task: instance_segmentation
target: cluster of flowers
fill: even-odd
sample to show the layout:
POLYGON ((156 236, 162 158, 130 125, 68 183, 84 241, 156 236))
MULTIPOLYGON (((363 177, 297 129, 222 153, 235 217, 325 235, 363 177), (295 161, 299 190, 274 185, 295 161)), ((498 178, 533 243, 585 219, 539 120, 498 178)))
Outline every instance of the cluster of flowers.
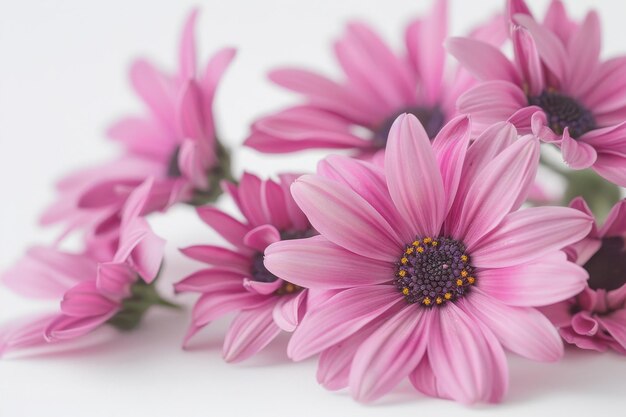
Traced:
POLYGON ((585 200, 578 196, 567 207, 534 199, 541 146, 559 149, 570 170, 586 170, 614 187, 626 185, 626 56, 602 60, 599 16, 590 11, 582 22, 570 20, 561 1, 553 0, 542 22, 536 19, 522 0, 509 0, 505 11, 463 38, 447 38, 447 1, 436 0, 430 15, 410 23, 405 32, 405 51, 397 55, 367 25, 352 22, 335 45, 335 53, 346 79, 337 81, 304 69, 279 69, 269 74, 272 81, 303 96, 303 102, 255 121, 245 145, 265 153, 286 153, 316 148, 348 150, 349 156, 331 155, 319 162, 316 174, 279 173, 274 181, 247 173, 236 179, 231 176, 228 151, 217 139, 211 104, 220 79, 236 52, 223 48, 198 72, 194 39, 195 11, 184 25, 177 74, 164 73, 145 61, 136 61, 130 72, 133 88, 147 106, 147 114, 125 118, 110 128, 108 135, 124 145, 124 156, 103 166, 76 173, 59 183, 59 202, 44 213, 44 223, 64 223, 67 233, 79 233, 85 247, 73 254, 54 247, 36 247, 3 276, 3 284, 26 296, 61 299, 60 310, 35 320, 5 326, 0 336, 0 353, 74 339, 106 324, 131 330, 151 305, 168 304, 153 288, 163 259, 164 240, 154 234, 143 217, 181 203, 197 205, 198 216, 232 246, 198 245, 181 249, 186 256, 209 265, 175 284, 175 291, 199 293, 184 345, 201 329, 224 314, 237 312, 223 340, 224 360, 243 361, 263 349, 281 332, 292 332, 286 353, 295 361, 319 354, 318 381, 331 391, 348 387, 355 400, 372 401, 384 395, 407 377, 420 393, 467 403, 501 401, 507 389, 506 350, 536 361, 557 361, 564 353, 563 340, 580 348, 626 353, 626 201, 617 201, 600 227, 585 200), (236 202, 242 221, 211 205, 223 190, 236 202), (510 57, 501 51, 511 45, 510 57))

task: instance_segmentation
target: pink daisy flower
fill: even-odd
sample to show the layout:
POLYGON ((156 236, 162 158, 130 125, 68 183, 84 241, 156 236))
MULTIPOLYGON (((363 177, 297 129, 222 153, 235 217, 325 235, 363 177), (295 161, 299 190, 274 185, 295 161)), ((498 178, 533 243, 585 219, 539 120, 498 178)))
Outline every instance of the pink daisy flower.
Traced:
POLYGON ((202 73, 196 72, 196 49, 194 34, 197 11, 193 10, 185 25, 179 51, 179 66, 177 74, 169 74, 158 69, 146 60, 140 59, 134 62, 130 71, 131 85, 148 109, 148 113, 141 116, 131 116, 121 119, 108 130, 108 136, 124 145, 126 153, 117 159, 100 166, 74 173, 59 183, 60 199, 43 215, 43 224, 65 221, 70 227, 106 228, 119 219, 119 210, 129 194, 148 177, 154 177, 154 184, 146 206, 146 211, 164 209, 177 202, 196 203, 215 199, 219 192, 219 180, 230 176, 228 155, 217 139, 212 111, 212 103, 220 79, 236 52, 230 48, 221 49, 210 59, 202 73))
MULTIPOLYGON (((581 348, 604 351, 610 348, 622 354, 626 354, 626 265, 625 261, 626 217, 626 200, 622 200, 614 206, 607 219, 602 227, 594 226, 585 238, 565 249, 571 259, 586 269, 590 275, 587 285, 581 293, 570 299, 544 309, 545 314, 559 327, 559 331, 564 340, 581 348)), ((591 211, 582 198, 573 201, 571 206, 591 216, 591 211)))
MULTIPOLYGON (((345 35, 334 44, 334 52, 347 79, 336 81, 308 70, 288 68, 270 72, 270 79, 278 85, 303 95, 306 102, 260 119, 253 124, 251 134, 244 144, 262 152, 277 153, 292 152, 311 148, 352 149, 368 154, 384 148, 391 125, 400 113, 410 113, 419 118, 431 139, 455 113, 455 103, 458 96, 474 83, 472 77, 463 72, 457 72, 454 77, 445 77, 445 53, 442 42, 447 35, 447 0, 436 0, 432 12, 423 19, 413 21, 407 28, 405 36, 405 54, 395 54, 372 29, 363 23, 354 22, 347 26, 345 35)), ((500 44, 506 37, 504 21, 499 17, 473 32, 473 37, 500 44)))
POLYGON ((552 2, 542 24, 536 21, 522 0, 511 0, 508 4, 513 25, 511 34, 515 58, 511 62, 502 52, 478 39, 452 38, 447 41, 447 49, 472 73, 482 82, 465 93, 458 100, 458 112, 471 115, 478 129, 500 120, 513 119, 520 128, 530 129, 543 140, 559 147, 566 163, 573 169, 593 168, 599 175, 621 186, 626 186, 626 85, 626 56, 605 60, 600 60, 601 40, 601 29, 598 15, 592 10, 580 25, 568 18, 561 2, 557 0, 552 2))
POLYGON ((415 388, 428 395, 449 398, 465 403, 501 401, 507 387, 507 366, 503 348, 533 360, 554 361, 562 356, 563 346, 555 327, 535 307, 566 299, 584 288, 587 275, 584 269, 568 261, 560 249, 588 234, 593 220, 585 213, 566 207, 539 207, 517 210, 525 199, 537 169, 540 145, 532 135, 518 139, 513 125, 504 122, 487 129, 470 147, 470 120, 459 116, 447 124, 431 143, 428 134, 413 115, 401 115, 391 128, 383 169, 369 163, 344 157, 330 157, 321 163, 318 175, 304 175, 291 186, 294 198, 320 236, 275 243, 266 250, 265 267, 275 275, 311 290, 341 290, 338 294, 311 307, 290 339, 288 355, 298 361, 319 353, 318 381, 331 390, 349 386, 353 397, 364 402, 379 398, 408 376, 415 388))
POLYGON ((174 286, 177 292, 196 292, 202 294, 192 311, 192 323, 185 339, 184 346, 201 329, 217 318, 234 311, 238 311, 226 335, 223 347, 225 361, 234 362, 242 361, 257 353, 272 341, 282 330, 293 331, 306 310, 308 292, 305 288, 279 278, 268 271, 263 264, 263 255, 266 247, 274 242, 311 236, 316 233, 289 193, 289 187, 297 176, 289 174, 279 175, 279 181, 261 180, 256 176, 245 173, 239 184, 223 183, 226 190, 232 197, 246 220, 242 222, 211 206, 197 208, 200 218, 232 245, 233 249, 210 245, 202 245, 185 248, 181 251, 189 257, 212 265, 187 277, 174 286))
MULTIPOLYGON (((107 262, 100 262, 89 255, 67 253, 54 248, 38 247, 31 248, 23 259, 2 276, 3 283, 19 294, 29 297, 53 300, 61 298, 60 310, 37 318, 5 327, 0 334, 0 355, 15 350, 71 340, 84 335, 106 323, 125 329, 133 327, 151 304, 162 301, 151 284, 157 276, 163 255, 165 241, 153 233, 145 219, 140 214, 151 193, 152 180, 148 180, 131 193, 123 209, 116 247, 107 262)), ((97 252, 101 254, 110 249, 109 241, 105 241, 97 252)))

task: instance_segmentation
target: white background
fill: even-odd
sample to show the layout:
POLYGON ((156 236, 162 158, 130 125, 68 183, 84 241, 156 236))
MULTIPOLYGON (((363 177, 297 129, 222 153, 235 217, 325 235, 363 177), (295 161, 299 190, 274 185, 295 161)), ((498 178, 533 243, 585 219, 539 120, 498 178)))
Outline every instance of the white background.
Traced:
MULTIPOLYGON (((181 25, 191 7, 198 4, 202 9, 197 32, 203 58, 225 44, 241 48, 219 91, 216 106, 220 134, 232 148, 242 143, 252 119, 296 99, 267 83, 264 73, 275 65, 297 64, 336 73, 330 45, 348 18, 360 18, 372 23, 396 47, 401 47, 404 25, 412 16, 427 9, 430 1, 410 0, 223 1, 207 0, 200 4, 189 1, 16 1, 0 0, 0 271, 12 264, 30 244, 51 242, 57 230, 41 230, 36 223, 42 208, 53 200, 53 182, 73 169, 101 161, 116 153, 114 145, 103 139, 106 125, 125 113, 144 111, 128 86, 126 77, 129 60, 138 55, 147 56, 171 69, 176 64, 176 51, 181 25)), ((285 337, 277 341, 263 353, 241 365, 228 365, 221 361, 221 340, 227 321, 223 319, 199 336, 190 353, 179 350, 189 317, 189 308, 182 312, 152 311, 139 330, 125 335, 104 331, 92 338, 102 340, 86 350, 30 358, 0 360, 0 416, 206 416, 255 415, 288 416, 355 416, 448 414, 525 416, 532 415, 622 415, 626 405, 626 360, 613 354, 597 354, 568 350, 565 359, 559 364, 538 364, 511 356, 510 390, 503 405, 467 408, 450 402, 420 397, 406 384, 376 404, 367 406, 355 403, 346 393, 330 393, 315 382, 315 361, 291 364, 284 354, 285 337)), ((169 240, 163 288, 167 292, 171 283, 199 266, 183 259, 175 248, 217 239, 197 219, 189 207, 178 207, 165 216, 153 216, 155 230, 169 240)), ((573 14, 580 17, 591 6, 598 8, 604 23, 604 52, 606 56, 626 50, 623 18, 626 13, 626 3, 614 1, 571 0, 568 5, 573 14)), ((266 175, 281 169, 313 169, 318 154, 268 158, 239 148, 235 153, 237 173, 245 170, 266 175)), ((504 4, 504 0, 452 1, 451 24, 454 34, 461 34, 504 4)), ((43 307, 0 289, 0 322, 5 322, 43 307)), ((530 1, 540 16, 548 1, 530 1)), ((190 306, 194 297, 180 300, 190 306)))

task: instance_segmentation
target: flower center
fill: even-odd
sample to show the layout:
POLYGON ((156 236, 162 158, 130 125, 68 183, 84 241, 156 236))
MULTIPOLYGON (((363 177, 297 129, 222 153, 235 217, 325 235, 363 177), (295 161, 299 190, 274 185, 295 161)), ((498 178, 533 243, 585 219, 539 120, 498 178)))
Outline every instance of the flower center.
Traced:
POLYGON ((412 114, 417 117, 431 140, 437 135, 444 124, 445 120, 445 116, 439 107, 416 107, 418 106, 403 109, 382 122, 374 130, 374 136, 373 140, 375 145, 381 148, 385 148, 391 127, 398 116, 405 113, 412 114))
POLYGON ((409 303, 414 303, 427 307, 444 305, 447 301, 454 301, 465 296, 476 282, 475 269, 469 262, 469 257, 465 252, 464 244, 456 240, 445 237, 429 238, 431 237, 418 238, 406 247, 396 266, 394 283, 398 289, 409 303))
MULTIPOLYGON (((253 260, 251 273, 253 281, 268 283, 274 282, 279 279, 279 278, 270 272, 264 265, 264 253, 259 252, 254 255, 253 260)), ((287 240, 311 237, 317 233, 312 229, 308 229, 304 231, 292 230, 280 232, 281 240, 287 240)), ((282 295, 296 293, 304 288, 284 280, 283 280, 282 285, 273 293, 277 295, 282 295)))
POLYGON ((596 127, 595 120, 591 112, 580 103, 574 99, 568 96, 552 90, 544 90, 540 95, 528 98, 529 104, 541 107, 546 115, 548 120, 548 124, 555 133, 561 135, 567 126, 571 138, 577 138, 596 127))
POLYGON ((588 284, 590 288, 595 290, 602 289, 609 291, 617 289, 626 284, 626 249, 623 237, 609 237, 603 239, 600 249, 584 264, 584 268, 589 272, 589 277, 588 284))
POLYGON ((180 152, 180 146, 177 146, 171 156, 168 164, 167 171, 167 176, 171 178, 176 178, 181 177, 182 173, 179 166, 178 161, 179 156, 180 152))

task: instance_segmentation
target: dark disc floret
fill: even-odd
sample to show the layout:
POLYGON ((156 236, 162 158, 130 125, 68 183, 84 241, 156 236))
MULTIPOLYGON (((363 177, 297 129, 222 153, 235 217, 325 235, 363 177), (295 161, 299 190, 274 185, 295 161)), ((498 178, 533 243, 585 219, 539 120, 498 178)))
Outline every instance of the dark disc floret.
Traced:
POLYGON ((476 282, 475 268, 471 264, 463 243, 447 237, 419 237, 406 247, 396 266, 394 282, 397 288, 403 295, 407 302, 428 307, 445 305, 448 301, 454 301, 465 296, 476 282))
POLYGON ((618 236, 603 238, 599 250, 582 266, 588 271, 589 275, 588 285, 591 289, 611 291, 619 288, 626 284, 626 250, 624 238, 618 236))
POLYGON ((577 138, 581 136, 585 133, 596 128, 595 120, 592 113, 583 105, 573 98, 556 91, 550 90, 544 90, 539 96, 533 96, 528 98, 529 104, 538 106, 542 108, 548 120, 548 124, 553 131, 558 134, 562 134, 567 126, 571 138, 577 138))
POLYGON ((391 127, 399 115, 407 113, 416 116, 424 128, 427 134, 432 141, 439 132, 445 123, 445 116, 441 109, 437 106, 433 107, 426 107, 416 106, 403 109, 392 116, 386 119, 375 128, 373 140, 378 147, 385 148, 391 127))

